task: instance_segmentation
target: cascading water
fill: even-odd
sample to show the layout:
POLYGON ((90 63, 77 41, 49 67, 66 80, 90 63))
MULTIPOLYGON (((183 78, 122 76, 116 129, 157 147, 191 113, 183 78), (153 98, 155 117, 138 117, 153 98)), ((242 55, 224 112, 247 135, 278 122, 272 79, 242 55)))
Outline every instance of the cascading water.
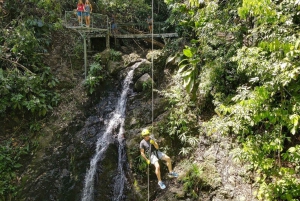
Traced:
POLYGON ((98 161, 102 158, 113 138, 113 132, 117 129, 119 129, 118 136, 118 174, 115 179, 114 190, 114 195, 112 199, 114 201, 119 201, 123 199, 123 195, 124 187, 126 180, 125 172, 123 168, 124 164, 126 161, 125 145, 124 132, 124 128, 125 112, 127 99, 127 95, 130 88, 129 88, 132 81, 134 71, 139 65, 146 60, 144 60, 133 65, 128 73, 123 83, 123 87, 121 96, 118 101, 116 108, 112 113, 109 122, 105 131, 103 135, 98 138, 96 146, 96 152, 94 156, 90 162, 90 167, 86 174, 85 179, 85 183, 82 195, 82 201, 94 201, 94 183, 97 167, 98 161))

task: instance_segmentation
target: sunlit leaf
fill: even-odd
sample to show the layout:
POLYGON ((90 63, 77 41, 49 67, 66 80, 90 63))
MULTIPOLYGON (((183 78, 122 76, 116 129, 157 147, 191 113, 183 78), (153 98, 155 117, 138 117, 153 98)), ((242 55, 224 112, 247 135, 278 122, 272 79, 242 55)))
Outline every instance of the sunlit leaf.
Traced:
POLYGON ((188 57, 191 58, 193 55, 191 50, 189 49, 183 49, 183 54, 188 57))

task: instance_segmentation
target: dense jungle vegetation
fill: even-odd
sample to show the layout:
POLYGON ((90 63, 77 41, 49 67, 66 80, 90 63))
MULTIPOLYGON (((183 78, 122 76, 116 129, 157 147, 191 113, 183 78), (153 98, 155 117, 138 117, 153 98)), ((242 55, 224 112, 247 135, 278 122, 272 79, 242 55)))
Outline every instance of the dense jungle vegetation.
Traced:
MULTIPOLYGON (((236 162, 248 164, 248 170, 257 176, 253 180, 259 187, 256 197, 260 200, 284 200, 295 201, 300 199, 300 141, 299 130, 300 108, 300 85, 299 81, 300 65, 300 2, 291 0, 154 0, 154 20, 160 21, 164 20, 170 25, 175 25, 181 41, 168 44, 164 50, 170 54, 168 62, 177 62, 178 68, 173 78, 173 87, 163 92, 171 104, 168 125, 160 127, 160 132, 177 137, 182 141, 181 155, 189 155, 198 142, 199 135, 208 135, 217 132, 228 135, 240 143, 240 147, 234 150, 236 162), (211 108, 216 113, 200 126, 199 122, 211 108), (185 46, 180 45, 185 40, 185 46)), ((41 127, 40 120, 51 114, 52 109, 60 103, 62 92, 59 87, 59 81, 51 71, 51 66, 47 66, 44 61, 51 46, 55 31, 64 29, 62 18, 65 10, 74 10, 77 1, 25 0, 12 1, 4 0, 0 2, 0 117, 0 201, 8 197, 13 199, 18 189, 18 173, 22 167, 21 162, 23 157, 31 154, 38 145, 34 139, 41 127)), ((105 0, 92 2, 94 12, 110 15, 115 12, 118 20, 126 22, 143 20, 151 11, 151 0, 105 0)))

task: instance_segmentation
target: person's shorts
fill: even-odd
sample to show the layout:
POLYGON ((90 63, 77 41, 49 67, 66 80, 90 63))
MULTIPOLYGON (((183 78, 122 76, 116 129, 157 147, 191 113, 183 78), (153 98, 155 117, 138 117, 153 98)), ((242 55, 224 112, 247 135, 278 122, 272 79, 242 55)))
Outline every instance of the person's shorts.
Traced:
POLYGON ((112 24, 111 27, 111 29, 116 29, 117 27, 117 25, 116 24, 112 24))
POLYGON ((90 12, 85 12, 85 14, 84 12, 85 16, 90 16, 90 12))
POLYGON ((83 14, 83 12, 81 11, 77 11, 77 16, 82 16, 83 14))
POLYGON ((157 151, 156 150, 157 155, 153 153, 151 154, 150 159, 151 164, 155 164, 158 160, 163 158, 165 155, 163 152, 157 151))

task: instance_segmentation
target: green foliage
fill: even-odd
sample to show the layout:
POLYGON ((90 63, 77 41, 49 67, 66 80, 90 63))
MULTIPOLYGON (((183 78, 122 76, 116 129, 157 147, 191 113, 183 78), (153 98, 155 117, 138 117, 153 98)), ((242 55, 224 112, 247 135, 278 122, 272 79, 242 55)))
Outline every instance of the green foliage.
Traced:
POLYGON ((181 79, 178 75, 173 77, 173 81, 178 84, 172 87, 167 91, 163 92, 164 96, 168 99, 171 106, 168 108, 169 112, 167 125, 168 126, 164 125, 161 132, 166 133, 171 137, 179 140, 181 144, 181 149, 180 154, 184 155, 188 155, 192 149, 192 147, 196 146, 198 142, 198 135, 197 118, 195 114, 194 115, 195 106, 186 92, 182 86, 180 86, 181 79))
POLYGON ((147 81, 146 81, 142 83, 142 91, 145 97, 150 98, 152 95, 152 79, 147 81))
POLYGON ((115 61, 121 61, 122 59, 122 53, 118 51, 113 50, 115 49, 110 49, 110 60, 115 61))
MULTIPOLYGON (((100 12, 106 12, 110 17, 113 13, 114 14, 118 23, 123 22, 141 22, 142 20, 144 23, 148 15, 152 13, 152 9, 151 7, 152 3, 151 0, 140 0, 128 1, 116 0, 110 1, 106 0, 104 1, 98 1, 97 3, 97 7, 100 8, 100 12)), ((169 11, 166 5, 163 0, 159 0, 154 3, 153 11, 154 15, 154 21, 165 21, 168 16, 169 11)))
POLYGON ((183 77, 184 82, 184 86, 186 89, 188 93, 192 93, 193 90, 195 93, 195 88, 197 88, 199 83, 199 82, 197 79, 199 75, 200 69, 199 65, 200 61, 200 58, 197 53, 197 48, 186 47, 183 51, 184 56, 188 57, 180 61, 179 65, 179 69, 178 73, 183 77))
POLYGON ((294 167, 295 171, 300 172, 300 145, 296 145, 295 147, 291 147, 287 150, 288 151, 282 154, 284 160, 285 160, 291 163, 294 167))
POLYGON ((88 75, 85 81, 85 86, 87 87, 88 91, 89 94, 93 94, 97 88, 104 79, 106 77, 106 73, 103 68, 99 63, 92 63, 89 68, 88 75))
POLYGON ((23 73, 16 69, 8 70, 4 71, 0 68, 0 92, 3 96, 0 101, 0 114, 3 115, 8 114, 6 113, 11 112, 15 113, 25 111, 29 111, 40 116, 44 116, 49 110, 52 110, 52 107, 58 104, 59 96, 54 91, 48 91, 57 85, 58 81, 50 75, 50 68, 44 68, 44 73, 40 76, 29 73, 23 73))
POLYGON ((145 177, 147 175, 148 165, 143 157, 141 156, 140 151, 140 150, 135 147, 132 147, 127 150, 129 150, 127 154, 130 156, 128 157, 132 157, 132 160, 131 160, 133 164, 132 166, 132 170, 133 172, 141 177, 145 177))
POLYGON ((181 179, 183 182, 185 192, 190 193, 194 198, 198 198, 201 187, 206 186, 205 182, 202 179, 203 170, 196 165, 197 164, 192 164, 188 170, 186 172, 185 176, 181 179))
POLYGON ((1 176, 0 185, 0 199, 5 201, 7 196, 14 197, 16 192, 16 188, 14 184, 16 182, 17 176, 16 172, 15 171, 19 169, 22 165, 20 163, 20 157, 23 155, 28 153, 27 147, 23 147, 17 148, 12 145, 12 141, 5 143, 5 145, 0 145, 0 178, 1 176))
MULTIPOLYGON (((195 96, 194 104, 205 101, 211 96, 217 115, 203 125, 202 130, 208 135, 217 132, 224 134, 230 134, 236 137, 241 144, 242 148, 239 152, 239 159, 249 163, 251 168, 258 176, 256 181, 259 187, 256 197, 261 200, 297 200, 299 196, 299 168, 298 145, 299 141, 291 142, 291 138, 295 139, 299 132, 299 115, 300 111, 299 102, 300 98, 299 75, 300 70, 299 53, 299 34, 296 28, 299 23, 299 7, 295 6, 295 2, 290 0, 276 1, 266 0, 222 1, 205 1, 205 7, 199 7, 199 2, 193 0, 179 1, 166 1, 172 9, 172 15, 169 20, 180 24, 179 29, 186 29, 185 36, 190 39, 183 52, 179 66, 179 73, 183 79, 183 83, 188 93, 192 91, 195 96)), ((178 130, 183 133, 186 118, 179 114, 177 103, 173 98, 176 92, 172 92, 172 96, 168 96, 176 111, 170 111, 169 127, 168 132, 173 135, 178 130)), ((199 110, 191 113, 196 115, 199 110)))
POLYGON ((41 125, 36 124, 26 125, 33 119, 38 119, 42 118, 58 104, 60 98, 56 90, 58 81, 53 75, 50 68, 45 62, 45 56, 52 44, 52 31, 56 30, 61 27, 60 12, 60 4, 52 1, 40 1, 27 0, 23 1, 5 1, 1 3, 0 10, 0 92, 1 96, 0 101, 0 111, 1 123, 6 123, 16 119, 19 124, 16 128, 11 128, 11 125, 6 125, 0 128, 6 130, 1 130, 0 159, 0 200, 13 200, 16 193, 16 187, 20 178, 17 178, 22 156, 29 153, 30 148, 34 148, 37 144, 34 142, 30 143, 30 136, 22 136, 23 128, 26 126, 31 132, 35 132, 41 129, 41 125), (19 122, 20 119, 26 119, 25 122, 19 122), (12 131, 12 133, 7 132, 12 131))
POLYGON ((244 19, 250 16, 255 16, 258 21, 258 23, 268 22, 272 22, 276 20, 277 16, 277 14, 275 10, 275 4, 270 0, 243 0, 243 5, 238 10, 239 16, 243 19, 244 19))
MULTIPOLYGON (((26 13, 31 13, 31 15, 26 15, 21 11, 16 2, 6 2, 5 7, 6 10, 14 10, 10 13, 19 13, 22 17, 14 19, 6 26, 5 21, 0 25, 8 27, 4 29, 0 29, 0 33, 5 41, 0 38, 0 61, 1 65, 0 72, 0 92, 2 97, 0 101, 0 113, 2 116, 7 114, 14 115, 29 111, 40 116, 44 116, 54 106, 58 104, 59 98, 58 94, 53 90, 59 81, 51 74, 50 68, 43 63, 43 53, 46 53, 51 41, 50 34, 53 29, 53 22, 58 19, 49 20, 49 18, 38 17, 41 11, 51 5, 53 9, 58 6, 49 1, 43 1, 42 4, 39 0, 38 5, 39 9, 33 10, 27 8, 26 13)), ((24 2, 27 6, 31 5, 28 0, 28 5, 24 2)))

